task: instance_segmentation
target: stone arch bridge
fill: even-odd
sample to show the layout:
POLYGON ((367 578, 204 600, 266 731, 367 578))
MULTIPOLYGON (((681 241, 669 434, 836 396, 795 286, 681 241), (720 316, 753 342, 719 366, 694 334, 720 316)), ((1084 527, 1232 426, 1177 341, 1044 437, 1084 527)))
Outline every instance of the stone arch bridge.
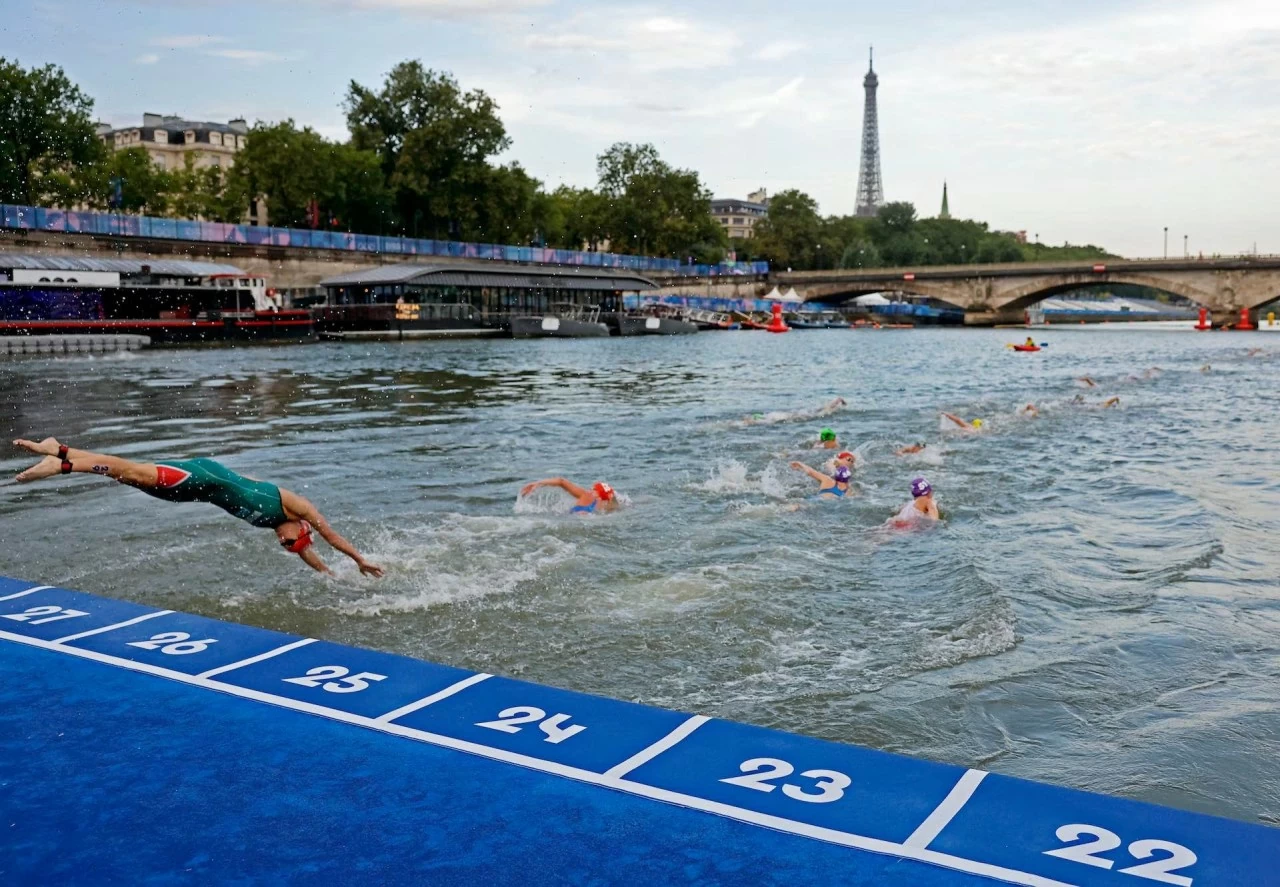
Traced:
POLYGON ((1237 321, 1242 309, 1252 310, 1280 297, 1280 257, 1245 257, 1227 259, 1153 260, 1124 260, 1101 263, 1081 263, 938 266, 916 269, 841 269, 826 271, 776 272, 770 275, 770 284, 795 288, 806 300, 837 304, 871 292, 897 291, 936 299, 965 310, 965 324, 978 325, 1022 322, 1025 309, 1047 297, 1086 286, 1104 284, 1137 284, 1179 295, 1208 308, 1215 324, 1237 321))

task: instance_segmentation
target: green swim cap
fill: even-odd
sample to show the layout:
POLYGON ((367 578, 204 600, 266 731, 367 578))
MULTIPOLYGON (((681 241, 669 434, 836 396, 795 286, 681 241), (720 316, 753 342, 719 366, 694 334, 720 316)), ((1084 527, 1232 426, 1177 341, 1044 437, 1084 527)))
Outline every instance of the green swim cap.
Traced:
POLYGON ((836 434, 831 428, 823 428, 820 433, 820 441, 831 441, 836 440, 836 434))

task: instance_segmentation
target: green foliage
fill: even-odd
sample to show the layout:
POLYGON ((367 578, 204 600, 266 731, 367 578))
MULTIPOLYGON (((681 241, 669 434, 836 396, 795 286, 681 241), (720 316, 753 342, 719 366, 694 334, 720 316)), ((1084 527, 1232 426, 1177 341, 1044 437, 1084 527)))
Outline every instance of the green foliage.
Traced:
POLYGON ((818 214, 818 205, 812 197, 800 191, 792 189, 778 193, 771 198, 767 215, 754 226, 754 253, 765 258, 778 267, 798 270, 814 268, 823 223, 818 214))
POLYGON ((407 233, 438 238, 481 238, 494 223, 474 203, 485 199, 485 187, 495 184, 505 188, 522 187, 518 177, 495 175, 487 160, 510 145, 495 102, 481 90, 463 91, 451 75, 424 68, 418 60, 396 64, 378 92, 351 81, 344 104, 354 147, 375 152, 379 157, 386 182, 393 191, 400 228, 407 233))
POLYGON ((91 166, 102 158, 105 150, 97 136, 90 115, 93 101, 68 79, 60 67, 52 65, 24 70, 19 64, 0 57, 0 202, 27 204, 50 202, 69 205, 86 196, 91 189, 91 178, 79 175, 80 169, 91 166))
POLYGON ((703 187, 696 171, 675 169, 662 160, 654 146, 616 143, 598 157, 599 199, 595 206, 600 230, 615 251, 682 258, 692 257, 697 261, 719 262, 729 241, 723 230, 710 214, 710 192, 703 187))
POLYGON ((164 216, 169 209, 169 191, 173 184, 170 176, 153 161, 144 148, 136 146, 111 152, 101 164, 94 180, 94 206, 106 207, 113 179, 120 179, 122 203, 118 209, 124 212, 164 216))

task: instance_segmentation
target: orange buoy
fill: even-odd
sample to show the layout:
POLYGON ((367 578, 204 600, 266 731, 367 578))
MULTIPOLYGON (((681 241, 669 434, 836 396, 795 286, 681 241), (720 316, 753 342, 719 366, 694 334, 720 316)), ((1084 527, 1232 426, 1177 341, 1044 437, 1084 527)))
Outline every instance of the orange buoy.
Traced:
POLYGON ((1248 308, 1240 308, 1240 321, 1236 324, 1235 329, 1240 330, 1253 330, 1257 327, 1253 325, 1248 308))
POLYGON ((1195 329, 1200 330, 1207 330, 1211 328, 1211 325, 1208 321, 1208 310, 1204 307, 1199 307, 1199 319, 1195 329))
POLYGON ((772 333, 783 333, 788 332, 791 328, 782 320, 782 307, 780 303, 774 303, 772 306, 772 318, 770 322, 766 327, 766 330, 772 333))

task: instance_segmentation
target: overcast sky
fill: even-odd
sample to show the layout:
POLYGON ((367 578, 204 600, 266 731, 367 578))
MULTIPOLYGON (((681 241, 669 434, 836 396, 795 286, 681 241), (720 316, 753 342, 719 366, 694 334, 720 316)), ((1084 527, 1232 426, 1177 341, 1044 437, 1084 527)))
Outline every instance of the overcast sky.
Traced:
POLYGON ((1170 254, 1180 254, 1187 234, 1191 252, 1280 252, 1280 6, 1276 0, 1161 0, 1157 2, 1031 0, 854 2, 834 0, 595 3, 536 0, 0 0, 0 54, 25 65, 57 63, 95 99, 97 116, 117 125, 136 123, 144 110, 219 121, 293 118, 332 137, 346 137, 340 102, 350 79, 375 86, 395 62, 414 57, 494 96, 514 143, 508 154, 549 185, 595 183, 594 157, 615 140, 655 143, 668 162, 695 169, 718 197, 798 187, 814 196, 826 214, 853 212, 868 44, 876 45, 884 183, 887 199, 913 201, 923 216, 937 213, 944 178, 949 182, 952 214, 1039 236, 1045 242, 1092 242, 1129 256, 1160 255, 1167 225, 1170 254))

